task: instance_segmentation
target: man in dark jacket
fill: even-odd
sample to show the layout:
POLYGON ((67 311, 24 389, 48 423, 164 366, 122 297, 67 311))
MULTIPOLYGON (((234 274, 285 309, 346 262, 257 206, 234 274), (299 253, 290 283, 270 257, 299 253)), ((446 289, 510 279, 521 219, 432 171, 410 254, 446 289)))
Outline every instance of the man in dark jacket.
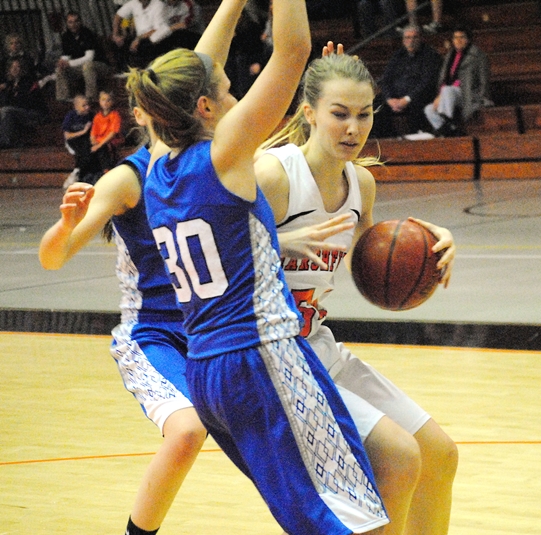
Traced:
POLYGON ((395 137, 399 135, 416 133, 428 129, 428 124, 423 111, 425 106, 434 99, 437 93, 437 81, 442 62, 442 58, 437 51, 422 41, 421 29, 414 25, 408 25, 403 32, 403 46, 394 53, 386 67, 382 78, 379 83, 381 92, 376 99, 375 108, 380 107, 374 117, 374 126, 372 130, 372 137, 395 137), (402 131, 398 132, 395 123, 394 117, 403 117, 402 131))
POLYGON ((79 13, 71 11, 66 14, 66 23, 67 29, 62 35, 62 56, 57 64, 56 73, 56 99, 63 101, 69 100, 73 97, 74 87, 78 82, 84 81, 85 95, 90 101, 97 101, 99 93, 98 83, 112 75, 112 68, 106 63, 106 59, 97 37, 91 30, 83 26, 79 13))

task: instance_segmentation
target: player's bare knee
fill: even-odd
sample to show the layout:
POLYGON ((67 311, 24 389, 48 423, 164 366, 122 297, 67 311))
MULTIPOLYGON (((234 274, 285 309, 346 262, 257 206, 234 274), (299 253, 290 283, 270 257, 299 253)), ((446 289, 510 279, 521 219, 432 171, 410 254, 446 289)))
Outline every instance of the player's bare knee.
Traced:
POLYGON ((408 487, 415 484, 421 474, 422 460, 421 451, 418 443, 413 436, 402 430, 397 429, 398 432, 392 435, 378 433, 379 429, 375 428, 375 432, 371 433, 365 442, 365 446, 379 485, 387 481, 395 487, 399 484, 408 487))
POLYGON ((408 436, 408 440, 402 440, 401 447, 396 456, 397 460, 395 468, 398 472, 402 480, 412 483, 417 481, 421 473, 422 463, 421 451, 417 442, 412 436, 408 436))
POLYGON ((426 449, 423 456, 423 467, 433 472, 432 477, 442 480, 453 480, 457 470, 459 456, 457 447, 454 441, 447 435, 443 433, 434 440, 428 450, 430 457, 428 460, 426 457, 426 449))
POLYGON ((448 478, 453 479, 456 473, 458 467, 458 463, 459 457, 458 449, 455 443, 450 437, 446 436, 443 452, 443 459, 445 466, 445 472, 448 478))

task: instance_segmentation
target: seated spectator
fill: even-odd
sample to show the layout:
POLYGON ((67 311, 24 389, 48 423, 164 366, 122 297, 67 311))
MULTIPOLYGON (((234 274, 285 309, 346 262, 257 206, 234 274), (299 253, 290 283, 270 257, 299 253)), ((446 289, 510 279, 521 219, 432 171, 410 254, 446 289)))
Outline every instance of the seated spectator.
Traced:
MULTIPOLYGON (((441 21, 442 20, 443 6, 443 0, 431 0, 432 20, 429 24, 423 25, 423 29, 430 34, 436 34, 443 29, 441 21)), ((417 14, 415 10, 418 6, 418 0, 406 0, 406 9, 409 15, 409 21, 411 25, 417 25, 417 14)))
POLYGON ((165 17, 165 4, 160 0, 129 0, 116 11, 113 23, 112 39, 117 49, 118 67, 123 70, 128 66, 144 68, 151 61, 162 54, 163 49, 160 45, 161 41, 170 35, 169 27, 165 17), (133 20, 134 38, 122 23, 126 20, 133 20))
POLYGON ((18 59, 24 72, 28 73, 28 76, 32 77, 34 80, 38 79, 37 64, 37 59, 29 52, 24 47, 24 43, 22 37, 17 33, 11 33, 5 36, 3 55, 0 64, 0 81, 2 82, 6 81, 7 63, 11 60, 18 59))
POLYGON ((79 180, 84 181, 91 180, 93 175, 98 172, 97 162, 91 152, 90 133, 94 114, 91 110, 88 100, 84 95, 79 94, 74 97, 73 102, 73 109, 68 112, 63 121, 62 128, 67 149, 75 158, 75 167, 64 183, 65 190, 70 185, 79 180))
POLYGON ((48 118, 47 107, 38 83, 34 77, 25 70, 24 62, 20 59, 12 59, 7 61, 5 81, 0 86, 0 148, 8 148, 22 146, 28 135, 29 129, 45 122, 48 118))
POLYGON ((489 88, 490 65, 487 55, 471 42, 472 35, 469 29, 462 27, 458 27, 453 31, 452 46, 444 59, 439 78, 439 93, 435 100, 424 108, 425 114, 437 136, 450 137, 461 134, 463 125, 482 107, 494 105, 490 99, 489 88))
POLYGON ((74 89, 77 83, 84 82, 84 93, 90 101, 98 101, 99 83, 107 79, 113 74, 113 70, 107 63, 104 53, 96 35, 89 29, 83 26, 79 13, 71 11, 66 14, 66 30, 62 35, 62 56, 56 66, 56 99, 60 101, 72 100, 74 89))
POLYGON ((99 97, 99 105, 100 109, 93 119, 90 134, 91 153, 97 158, 98 166, 98 174, 91 183, 94 183, 103 174, 111 169, 116 163, 118 159, 117 149, 123 142, 123 137, 121 132, 122 122, 120 114, 114 107, 114 97, 111 91, 101 91, 99 97))
POLYGON ((407 26, 403 32, 402 40, 403 44, 401 48, 394 53, 388 63, 379 84, 381 91, 376 98, 374 109, 378 110, 374 115, 374 124, 371 135, 379 138, 392 137, 416 133, 430 128, 424 114, 424 107, 433 100, 437 94, 437 83, 442 61, 441 57, 438 52, 422 40, 422 34, 419 26, 407 26), (401 131, 396 130, 395 117, 400 117, 404 119, 401 131))
POLYGON ((163 30, 157 30, 157 36, 162 32, 165 36, 160 42, 160 47, 163 54, 175 48, 183 48, 194 49, 201 36, 200 26, 200 22, 196 17, 198 16, 196 4, 190 0, 166 0, 164 10, 164 16, 166 21, 166 25, 163 30))

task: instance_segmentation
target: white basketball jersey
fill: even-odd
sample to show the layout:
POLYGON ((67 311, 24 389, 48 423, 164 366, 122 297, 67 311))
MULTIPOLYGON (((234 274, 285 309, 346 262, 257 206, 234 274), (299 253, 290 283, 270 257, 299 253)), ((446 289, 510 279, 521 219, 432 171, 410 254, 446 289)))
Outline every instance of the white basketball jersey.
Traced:
MULTIPOLYGON (((346 162, 345 173, 349 188, 347 199, 336 212, 331 213, 326 210, 318 187, 301 150, 295 144, 289 144, 282 147, 270 149, 266 151, 278 158, 282 164, 289 179, 290 186, 288 211, 284 219, 277 224, 278 233, 295 230, 303 227, 321 223, 336 216, 346 213, 352 213, 355 224, 359 222, 361 211, 361 197, 358 179, 354 166, 351 162, 346 162)), ((336 251, 326 252, 318 253, 328 265, 328 270, 323 270, 307 258, 301 259, 282 257, 282 264, 288 285, 304 320, 304 326, 301 332, 302 336, 309 337, 316 332, 328 313, 322 305, 323 300, 334 288, 334 274, 346 253, 336 251)), ((354 228, 329 238, 330 242, 344 245, 349 249, 352 243, 354 228)))

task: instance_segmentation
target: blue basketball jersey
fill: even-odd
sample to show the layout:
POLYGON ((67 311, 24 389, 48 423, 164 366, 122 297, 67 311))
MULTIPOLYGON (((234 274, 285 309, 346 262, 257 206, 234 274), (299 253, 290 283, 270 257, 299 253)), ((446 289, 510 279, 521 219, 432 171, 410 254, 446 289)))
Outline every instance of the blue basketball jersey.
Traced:
MULTIPOLYGON (((120 307, 122 312, 122 321, 136 321, 155 320, 157 316, 166 315, 170 321, 182 321, 182 316, 176 302, 176 298, 157 248, 147 220, 144 199, 142 194, 139 203, 133 208, 121 215, 112 217, 118 253, 116 271, 122 294, 120 307)), ((135 171, 143 188, 150 158, 150 154, 146 147, 142 147, 132 155, 127 157, 122 163, 130 166, 135 171)))
POLYGON ((229 192, 221 183, 213 167, 210 155, 210 140, 193 145, 173 160, 167 155, 157 161, 145 183, 144 193, 150 225, 170 275, 184 319, 184 327, 189 339, 189 358, 206 358, 272 341, 295 336, 299 333, 299 317, 292 297, 285 284, 281 268, 273 214, 263 194, 258 190, 256 201, 249 202, 229 192))

